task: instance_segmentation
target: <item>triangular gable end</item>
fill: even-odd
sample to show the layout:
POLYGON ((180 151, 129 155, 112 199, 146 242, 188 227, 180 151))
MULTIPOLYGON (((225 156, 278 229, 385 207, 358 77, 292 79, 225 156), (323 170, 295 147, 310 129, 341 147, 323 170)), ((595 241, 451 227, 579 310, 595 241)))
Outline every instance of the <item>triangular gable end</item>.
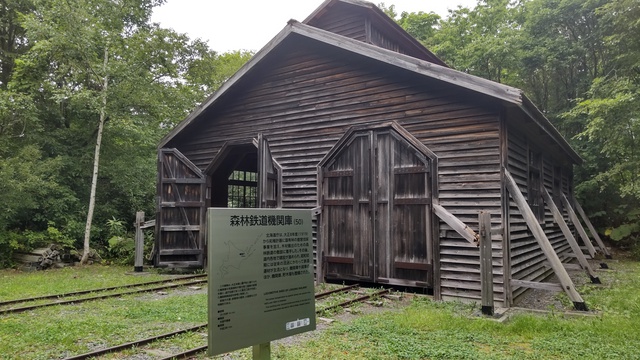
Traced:
POLYGON ((374 4, 366 1, 354 0, 327 0, 322 4, 302 23, 327 31, 407 55, 442 66, 449 67, 446 63, 440 59, 409 34, 374 4))
POLYGON ((514 107, 521 111, 528 118, 532 120, 559 145, 574 163, 580 164, 582 160, 544 115, 534 106, 521 90, 462 72, 417 58, 373 45, 290 20, 287 26, 235 74, 217 91, 207 99, 160 142, 159 149, 167 146, 171 140, 216 103, 223 95, 237 84, 245 76, 249 76, 250 71, 279 48, 289 37, 298 36, 313 40, 402 69, 412 72, 419 76, 430 78, 485 95, 514 107))

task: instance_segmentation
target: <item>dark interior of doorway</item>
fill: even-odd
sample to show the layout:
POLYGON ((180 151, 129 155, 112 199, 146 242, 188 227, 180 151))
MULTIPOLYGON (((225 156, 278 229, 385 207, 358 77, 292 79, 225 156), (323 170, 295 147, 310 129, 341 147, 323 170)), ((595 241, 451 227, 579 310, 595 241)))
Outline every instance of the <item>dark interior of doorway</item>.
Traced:
POLYGON ((216 207, 239 208, 258 208, 257 190, 258 186, 258 155, 256 146, 250 143, 249 144, 237 145, 230 149, 220 164, 211 175, 211 206, 216 207))

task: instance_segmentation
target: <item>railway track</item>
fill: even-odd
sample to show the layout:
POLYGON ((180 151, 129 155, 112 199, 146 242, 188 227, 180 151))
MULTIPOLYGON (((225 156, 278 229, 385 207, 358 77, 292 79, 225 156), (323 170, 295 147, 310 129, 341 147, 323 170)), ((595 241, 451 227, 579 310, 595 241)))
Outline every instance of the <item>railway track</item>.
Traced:
MULTIPOLYGON (((88 359, 110 353, 118 352, 124 350, 142 346, 153 342, 189 332, 206 329, 208 323, 204 323, 185 329, 163 334, 148 338, 95 351, 66 358, 62 360, 81 360, 88 359)), ((390 289, 384 289, 374 293, 365 295, 321 308, 315 311, 318 314, 330 310, 351 305, 355 303, 361 302, 389 293, 390 289)), ((203 352, 207 350, 207 346, 205 345, 163 358, 162 360, 177 359, 185 359, 203 352)), ((336 294, 348 292, 360 286, 356 285, 346 286, 341 288, 315 294, 316 300, 323 299, 336 294)))
POLYGON ((116 297, 131 294, 149 292, 191 285, 207 283, 206 274, 199 274, 163 280, 103 288, 43 296, 11 300, 0 302, 0 315, 23 312, 45 307, 68 304, 74 304, 83 302, 116 297), (122 289, 137 288, 143 287, 145 288, 128 291, 105 294, 86 297, 76 298, 75 297, 89 294, 112 291, 122 289), (39 304, 5 308, 11 305, 29 303, 42 300, 49 300, 56 299, 55 301, 39 304), (74 299, 63 300, 66 298, 72 298, 74 299), (161 286, 151 286, 159 284, 161 286))

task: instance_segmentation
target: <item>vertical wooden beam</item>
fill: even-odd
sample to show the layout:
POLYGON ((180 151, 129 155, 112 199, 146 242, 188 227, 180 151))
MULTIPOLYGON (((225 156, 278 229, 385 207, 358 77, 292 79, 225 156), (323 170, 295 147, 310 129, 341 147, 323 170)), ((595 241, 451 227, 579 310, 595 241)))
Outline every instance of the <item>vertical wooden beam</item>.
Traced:
POLYGON ((611 259, 612 257, 605 245, 592 224, 584 211, 581 206, 577 201, 573 201, 576 209, 589 229, 596 242, 605 255, 607 259, 611 259))
MULTIPOLYGON (((501 204, 502 242, 502 252, 503 288, 503 307, 511 307, 513 303, 513 293, 511 283, 511 277, 512 273, 511 268, 510 213, 510 201, 507 190, 504 186, 501 186, 501 204)), ((503 107, 500 116, 500 156, 501 166, 500 175, 501 183, 505 183, 505 177, 504 173, 505 169, 509 168, 509 134, 507 122, 507 110, 503 107)))
POLYGON ((594 258, 596 252, 594 247, 586 233, 579 219, 573 209, 566 196, 563 193, 561 196, 563 203, 567 210, 571 220, 574 224, 574 225, 578 232, 581 238, 585 244, 591 257, 594 258))
POLYGON ((555 221, 558 225, 571 247, 577 258, 581 268, 585 270, 589 276, 592 283, 601 284, 600 280, 592 269, 574 237, 560 212, 546 188, 543 188, 543 193, 542 191, 543 198, 549 207, 553 215, 555 221))
POLYGON ((534 237, 538 243, 551 266, 554 272, 558 278, 563 289, 572 301, 576 310, 588 311, 587 306, 582 298, 575 288, 573 283, 540 225, 513 178, 505 168, 505 173, 506 185, 510 193, 534 237))
POLYGON ((254 345, 252 349, 252 359, 255 360, 270 360, 271 358, 271 351, 270 344, 268 341, 267 343, 263 343, 258 345, 254 345))
POLYGON ((135 233, 135 251, 134 268, 134 272, 142 272, 143 270, 144 234, 142 228, 144 222, 145 214, 144 212, 136 212, 135 233))
POLYGON ((323 168, 319 165, 316 167, 317 171, 317 202, 318 206, 317 219, 318 224, 317 231, 316 258, 316 284, 324 283, 324 270, 325 272, 324 261, 325 248, 327 242, 324 237, 327 236, 326 221, 324 218, 325 214, 322 213, 323 207, 323 199, 324 199, 326 190, 324 186, 324 177, 323 168))
POLYGON ((493 315, 494 311, 493 275, 491 232, 491 217, 489 212, 481 211, 479 214, 480 251, 480 262, 481 284, 481 299, 482 313, 486 315, 493 315))
MULTIPOLYGON (((442 283, 441 274, 440 247, 440 222, 432 207, 431 212, 432 232, 433 242, 433 294, 435 300, 442 300, 442 294, 441 287, 442 283)), ((438 175, 439 163, 438 158, 434 155, 431 161, 431 169, 430 173, 431 187, 431 200, 432 204, 437 203, 439 198, 439 179, 438 175)))

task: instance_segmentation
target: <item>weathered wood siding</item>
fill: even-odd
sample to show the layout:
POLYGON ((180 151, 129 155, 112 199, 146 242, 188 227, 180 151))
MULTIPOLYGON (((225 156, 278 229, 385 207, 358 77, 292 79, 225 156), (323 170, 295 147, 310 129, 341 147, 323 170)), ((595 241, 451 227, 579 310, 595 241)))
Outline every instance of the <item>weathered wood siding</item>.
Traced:
MULTIPOLYGON (((527 226, 514 201, 510 198, 509 205, 509 229, 510 259, 511 263, 510 274, 512 279, 532 281, 543 281, 553 273, 540 247, 527 226)), ((508 133, 508 168, 526 199, 530 193, 528 187, 530 150, 541 154, 542 160, 540 171, 541 180, 544 186, 554 198, 554 174, 555 168, 560 168, 562 176, 562 190, 568 195, 568 184, 571 173, 571 167, 554 160, 555 155, 541 149, 532 144, 523 134, 511 127, 508 133)), ((570 261, 571 248, 558 226, 554 223, 553 218, 548 206, 545 206, 544 218, 541 224, 554 249, 562 261, 570 261)), ((512 289, 514 300, 527 289, 515 287, 512 289)), ((568 219, 567 211, 563 211, 563 216, 568 219)))
MULTIPOLYGON (((273 157, 283 168, 283 206, 287 208, 311 208, 317 205, 317 164, 350 127, 357 124, 371 124, 396 121, 437 155, 439 159, 438 178, 440 204, 477 230, 479 210, 490 210, 495 227, 500 225, 500 174, 499 108, 491 106, 487 100, 435 81, 416 78, 415 74, 404 72, 324 46, 292 41, 285 50, 253 70, 251 78, 226 95, 205 119, 182 131, 167 145, 177 148, 203 170, 225 141, 255 136, 262 131, 269 140, 273 157)), ((441 293, 444 297, 460 297, 480 299, 480 274, 478 249, 441 223, 440 255, 442 284, 441 293)), ((497 302, 502 297, 501 237, 496 235, 494 239, 495 293, 497 302)))
MULTIPOLYGON (((367 41, 366 24, 366 15, 364 12, 354 11, 339 11, 337 8, 336 11, 332 11, 328 16, 324 16, 313 23, 313 26, 325 30, 347 37, 361 41, 367 41)), ((340 4, 336 7, 345 8, 344 4, 340 4)))
POLYGON ((157 254, 155 258, 155 266, 198 267, 203 266, 204 235, 200 228, 205 216, 205 190, 206 186, 204 174, 187 159, 173 149, 162 149, 158 155, 158 181, 157 185, 158 197, 156 220, 155 250, 157 254))
POLYGON ((384 127, 347 133, 319 166, 321 202, 323 208, 322 229, 326 267, 324 273, 329 278, 347 279, 431 288, 433 271, 433 230, 431 208, 432 173, 435 166, 435 156, 415 139, 409 140, 410 134, 400 134, 395 128, 384 127))
POLYGON ((405 54, 431 62, 446 66, 441 60, 424 48, 417 42, 407 36, 404 32, 389 24, 392 20, 381 18, 386 16, 372 9, 351 4, 337 3, 327 9, 309 22, 309 25, 347 37, 372 44, 387 49, 400 53, 405 54))

